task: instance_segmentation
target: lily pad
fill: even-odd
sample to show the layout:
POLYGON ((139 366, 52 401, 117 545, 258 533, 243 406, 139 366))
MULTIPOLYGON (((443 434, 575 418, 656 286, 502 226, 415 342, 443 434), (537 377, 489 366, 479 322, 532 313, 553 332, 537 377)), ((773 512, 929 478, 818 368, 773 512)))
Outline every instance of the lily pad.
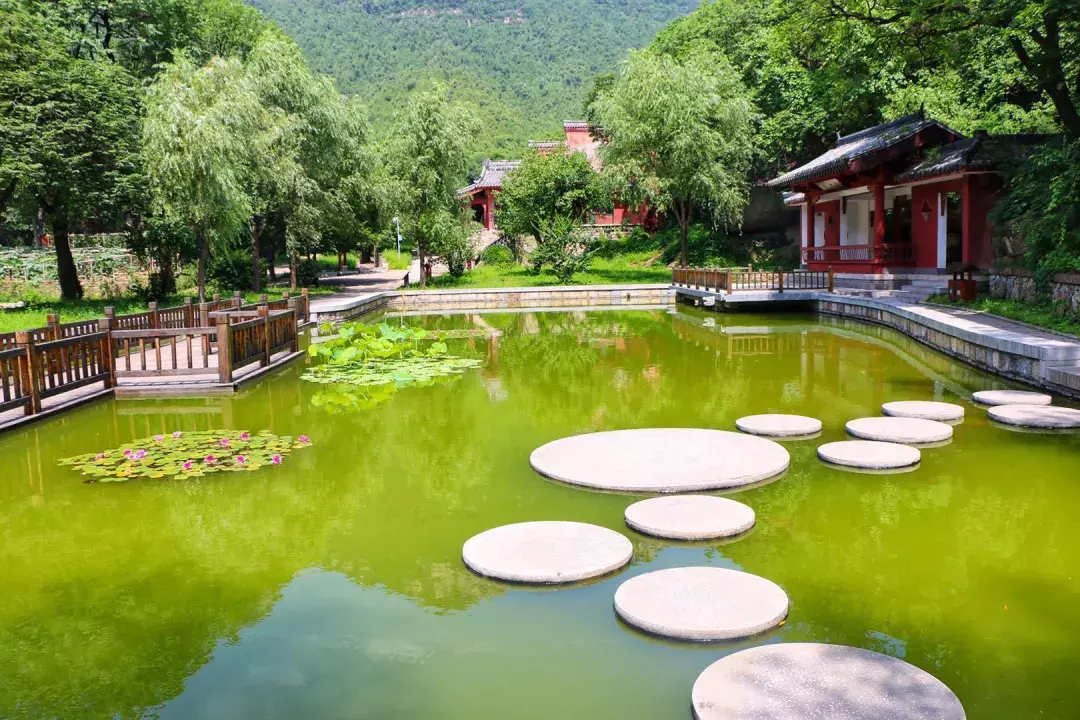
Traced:
POLYGON ((235 430, 177 432, 166 435, 158 435, 137 440, 114 449, 62 459, 59 464, 73 467, 90 478, 86 482, 120 482, 138 478, 176 478, 199 477, 209 473, 252 471, 266 465, 279 465, 293 450, 310 446, 310 439, 302 435, 295 439, 264 432, 256 434, 235 430))

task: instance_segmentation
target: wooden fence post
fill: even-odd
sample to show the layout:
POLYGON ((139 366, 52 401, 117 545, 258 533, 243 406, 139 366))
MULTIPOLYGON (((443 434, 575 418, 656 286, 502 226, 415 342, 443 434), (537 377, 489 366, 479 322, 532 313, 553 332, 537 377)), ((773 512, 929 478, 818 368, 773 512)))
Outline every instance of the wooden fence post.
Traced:
POLYGON ((269 318, 269 308, 265 305, 260 305, 257 309, 258 314, 263 322, 263 345, 264 355, 263 359, 260 363, 260 366, 265 367, 270 363, 271 349, 270 325, 269 318))
MULTIPOLYGON (((205 302, 200 302, 198 308, 198 327, 206 328, 211 327, 209 312, 209 304, 205 302)), ((206 334, 202 336, 203 352, 204 358, 208 359, 211 352, 211 344, 210 335, 206 334)))
POLYGON ((212 301, 216 303, 220 301, 221 299, 220 293, 214 293, 212 296, 212 301))
POLYGON ((268 296, 265 294, 260 294, 258 297, 258 303, 261 304, 266 304, 268 301, 268 296))
POLYGON ((184 313, 184 328, 191 328, 195 327, 195 315, 193 301, 192 297, 186 297, 183 299, 184 313))
POLYGON ((725 285, 726 294, 730 294, 733 290, 732 285, 732 272, 729 268, 726 272, 725 285))
POLYGON ((232 332, 228 315, 223 314, 216 317, 216 334, 218 354, 218 366, 219 382, 223 384, 232 382, 232 332))
POLYGON ((99 332, 105 332, 105 337, 101 340, 100 347, 100 351, 102 367, 107 374, 103 384, 106 389, 115 387, 115 374, 113 348, 111 335, 112 323, 112 318, 107 317, 98 320, 99 332))
POLYGON ((293 314, 293 319, 291 351, 295 353, 298 349, 298 334, 297 329, 300 324, 300 312, 298 304, 298 298, 291 297, 287 299, 287 307, 293 314))
POLYGON ((24 411, 26 415, 35 414, 41 412, 40 383, 38 368, 39 363, 31 331, 17 331, 15 337, 17 346, 25 348, 26 352, 26 362, 20 365, 23 373, 22 384, 30 393, 30 404, 26 406, 24 411))
POLYGON ((828 292, 833 294, 834 290, 834 274, 831 265, 828 270, 828 292))
POLYGON ((155 300, 148 302, 148 310, 150 314, 149 322, 151 330, 160 328, 160 317, 158 308, 158 304, 155 300))
POLYGON ((243 304, 243 300, 242 295, 240 291, 235 291, 233 297, 233 302, 235 309, 239 309, 243 304))
POLYGON ((47 337, 53 341, 61 339, 60 318, 59 314, 55 313, 51 313, 47 315, 47 337))
POLYGON ((302 301, 302 312, 303 320, 305 323, 309 320, 310 314, 310 306, 309 291, 307 287, 301 289, 302 301))

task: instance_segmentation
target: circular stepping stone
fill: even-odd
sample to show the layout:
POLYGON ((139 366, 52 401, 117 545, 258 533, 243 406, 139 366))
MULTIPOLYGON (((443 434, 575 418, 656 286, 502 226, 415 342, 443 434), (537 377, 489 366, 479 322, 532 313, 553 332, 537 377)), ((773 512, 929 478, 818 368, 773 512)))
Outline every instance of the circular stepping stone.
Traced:
POLYGON ((821 432, 822 422, 814 418, 804 416, 788 414, 762 414, 744 417, 736 420, 736 426, 740 431, 754 435, 777 437, 791 437, 811 435, 821 432))
POLYGON ((919 449, 906 445, 896 443, 858 440, 828 443, 819 447, 817 452, 820 459, 826 462, 847 467, 876 470, 904 468, 920 463, 921 453, 919 449))
POLYGON ((988 414, 990 419, 1006 424, 1027 427, 1045 429, 1067 429, 1080 428, 1080 410, 1063 407, 1059 407, 1024 405, 1004 405, 988 408, 988 414))
POLYGON ((986 405, 994 406, 999 405, 1033 405, 1037 406, 1050 405, 1052 401, 1052 397, 1046 394, 1028 391, 1008 390, 988 390, 975 392, 972 397, 976 402, 986 405))
POLYGON ((952 427, 943 423, 930 420, 901 417, 871 417, 849 421, 846 425, 847 432, 857 438, 875 441, 912 444, 922 444, 940 442, 950 439, 954 433, 952 427))
POLYGON ((733 432, 705 429, 636 429, 585 434, 559 439, 538 448, 531 454, 530 463, 536 471, 550 478, 571 484, 605 490, 635 492, 687 492, 734 487, 751 484, 779 474, 789 466, 789 452, 774 441, 733 432))
POLYGON ((882 411, 886 416, 924 419, 938 421, 953 421, 963 419, 965 412, 964 407, 955 404, 931 401, 897 401, 883 404, 882 411))
POLYGON ((805 720, 831 718, 841 720, 966 720, 965 712, 959 700, 948 687, 928 673, 899 659, 859 648, 815 643, 789 643, 759 646, 734 653, 710 665, 697 679, 692 690, 693 713, 696 720, 805 720))
POLYGON ((755 524, 755 513, 749 506, 731 499, 699 495, 679 495, 675 496, 653 498, 632 504, 625 510, 624 517, 628 526, 647 535, 664 538, 682 540, 701 540, 735 536, 748 530, 755 524))
POLYGON ((788 596, 776 583, 752 574, 729 569, 710 567, 682 567, 661 570, 640 575, 621 584, 615 593, 614 604, 617 614, 630 625, 659 636, 692 641, 715 641, 746 637, 763 632, 779 624, 788 614, 788 596))
POLYGON ((470 538, 463 546, 462 556, 466 565, 478 574, 506 581, 538 584, 567 583, 604 575, 625 566, 632 558, 633 546, 627 538, 613 530, 585 523, 558 521, 540 521, 519 523, 497 527, 470 538))

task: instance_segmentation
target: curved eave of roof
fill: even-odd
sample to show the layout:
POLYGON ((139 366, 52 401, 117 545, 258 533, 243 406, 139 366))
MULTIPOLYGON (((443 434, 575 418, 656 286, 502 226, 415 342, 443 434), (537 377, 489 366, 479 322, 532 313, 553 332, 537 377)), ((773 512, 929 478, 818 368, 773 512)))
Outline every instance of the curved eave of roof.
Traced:
POLYGON ((475 182, 464 188, 459 189, 455 194, 459 197, 470 196, 480 191, 488 189, 500 189, 506 174, 520 166, 521 160, 511 161, 484 161, 481 173, 475 182))
POLYGON ((833 148, 817 158, 768 182, 768 186, 774 188, 788 187, 796 183, 814 182, 851 170, 853 162, 891 147, 930 127, 937 127, 956 137, 960 137, 958 133, 937 121, 925 119, 921 113, 902 117, 890 122, 838 138, 837 143, 833 148))

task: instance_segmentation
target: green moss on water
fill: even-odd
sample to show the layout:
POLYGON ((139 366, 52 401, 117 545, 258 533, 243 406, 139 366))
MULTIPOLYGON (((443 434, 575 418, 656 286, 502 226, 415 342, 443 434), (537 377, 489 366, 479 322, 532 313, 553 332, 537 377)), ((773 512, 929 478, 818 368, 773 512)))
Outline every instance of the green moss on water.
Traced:
POLYGON ((339 717, 684 719, 693 680, 708 664, 729 652, 763 642, 820 641, 850 644, 896 655, 936 675, 957 692, 971 719, 1066 718, 1072 713, 1080 655, 1079 484, 1080 434, 1026 434, 993 427, 964 394, 1002 383, 882 327, 829 318, 708 314, 681 310, 675 315, 659 312, 528 313, 412 319, 429 328, 486 326, 482 336, 449 339, 450 352, 484 362, 452 383, 402 389, 382 404, 328 412, 312 400, 325 387, 302 381, 303 364, 292 365, 235 397, 101 402, 0 437, 0 515, 0 718, 252 718, 339 717), (656 426, 733 428, 736 417, 758 412, 793 412, 822 418, 826 430, 814 441, 788 443, 792 469, 774 482, 730 495, 754 507, 759 523, 748 536, 725 544, 680 546, 627 530, 622 515, 632 496, 587 492, 540 478, 527 465, 532 449, 557 437, 595 430, 656 426), (648 639, 618 623, 611 597, 621 580, 649 570, 697 563, 739 568, 779 582, 793 601, 787 624, 764 636, 730 644, 695 646, 648 639), (460 561, 461 545, 472 535, 500 524, 539 519, 590 521, 626 533, 636 546, 633 566, 597 583, 555 590, 502 585, 471 574, 460 561), (91 485, 55 460, 163 433, 224 428, 311 436, 312 445, 277 467, 184 480, 91 485), (817 444, 842 439, 845 420, 878 413, 881 402, 936 398, 965 405, 968 415, 949 446, 925 450, 918 470, 900 475, 863 475, 826 468, 814 457, 817 444))

